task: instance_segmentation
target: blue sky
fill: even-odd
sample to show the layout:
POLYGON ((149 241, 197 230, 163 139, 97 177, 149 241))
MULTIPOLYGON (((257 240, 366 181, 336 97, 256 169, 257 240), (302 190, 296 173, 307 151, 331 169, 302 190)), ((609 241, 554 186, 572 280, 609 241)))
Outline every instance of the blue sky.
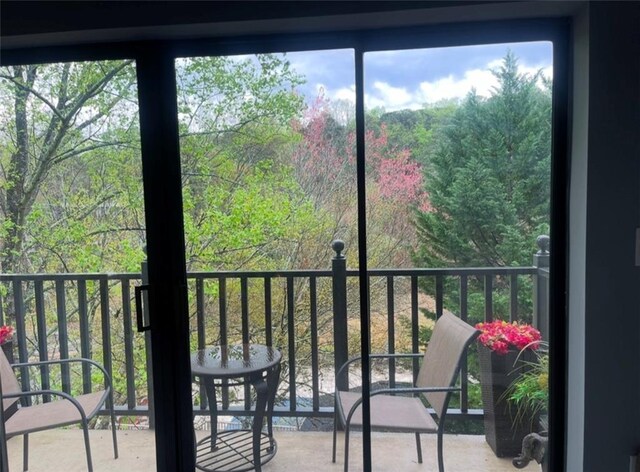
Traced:
MULTIPOLYGON (((518 57, 521 71, 531 73, 541 69, 545 75, 552 76, 552 44, 547 42, 505 44, 373 52, 365 54, 365 104, 367 108, 382 107, 389 111, 406 108, 418 109, 427 104, 450 98, 461 98, 474 87, 480 95, 488 95, 495 81, 489 69, 498 65, 509 49, 518 57)), ((353 54, 352 50, 320 51, 288 53, 287 57, 295 69, 306 77, 307 83, 299 89, 309 100, 315 97, 321 88, 329 99, 353 100, 354 95, 353 54)))

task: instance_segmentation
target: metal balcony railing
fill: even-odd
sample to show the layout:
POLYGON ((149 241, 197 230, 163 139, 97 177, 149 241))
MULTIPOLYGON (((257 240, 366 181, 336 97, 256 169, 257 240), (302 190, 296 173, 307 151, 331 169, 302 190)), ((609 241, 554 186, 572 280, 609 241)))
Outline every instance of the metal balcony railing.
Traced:
MULTIPOLYGON (((348 386, 349 379, 334 379, 336 367, 358 352, 359 341, 358 271, 347 269, 341 243, 333 242, 335 253, 330 270, 239 271, 191 272, 187 274, 190 305, 191 345, 194 350, 208 345, 253 342, 279 347, 283 354, 283 368, 276 416, 328 417, 333 414, 332 391, 336 381, 343 388, 348 386)), ((144 282, 145 264, 140 273, 38 274, 0 274, 0 324, 15 324, 14 352, 20 362, 79 356, 99 360, 113 377, 118 416, 148 416, 152 397, 148 333, 143 335, 135 331, 132 312, 133 286, 144 282)), ((532 321, 541 328, 546 338, 548 277, 548 240, 539 241, 540 250, 529 267, 369 269, 372 311, 376 311, 384 351, 394 353, 399 346, 409 347, 415 352, 421 351, 422 316, 419 297, 427 297, 437 318, 447 309, 471 323, 499 315, 514 320, 532 321)), ((88 370, 72 372, 65 366, 58 372, 21 370, 19 379, 26 385, 40 384, 44 389, 55 387, 67 392, 90 392, 94 380, 88 370)), ((220 414, 235 416, 251 415, 251 394, 223 387, 220 414)), ((462 369, 460 383, 462 390, 451 414, 479 418, 483 412, 471 405, 469 395, 470 374, 466 361, 462 369)), ((384 377, 391 385, 417 377, 418 360, 409 365, 387 364, 384 377)), ((203 391, 194 386, 194 414, 207 414, 209 409, 203 391)))

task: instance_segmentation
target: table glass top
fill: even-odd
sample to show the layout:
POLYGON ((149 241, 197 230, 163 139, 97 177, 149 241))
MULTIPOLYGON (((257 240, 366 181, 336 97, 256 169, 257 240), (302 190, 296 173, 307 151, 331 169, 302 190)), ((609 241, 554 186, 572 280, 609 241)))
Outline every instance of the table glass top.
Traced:
POLYGON ((241 344, 243 345, 219 346, 214 346, 194 352, 191 356, 191 362, 192 376, 235 377, 245 375, 266 370, 276 365, 282 359, 279 350, 267 346, 256 344, 241 344))

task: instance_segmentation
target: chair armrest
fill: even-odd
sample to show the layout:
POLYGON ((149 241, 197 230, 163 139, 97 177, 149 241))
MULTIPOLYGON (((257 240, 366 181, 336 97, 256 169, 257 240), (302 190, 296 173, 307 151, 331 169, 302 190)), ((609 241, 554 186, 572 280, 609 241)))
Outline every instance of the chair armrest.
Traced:
POLYGON ((64 392, 53 390, 36 390, 38 391, 21 392, 3 395, 2 394, 2 399, 18 398, 32 396, 52 395, 61 397, 71 402, 76 408, 79 412, 81 416, 82 421, 87 421, 86 413, 78 401, 72 396, 64 392))
POLYGON ((370 354, 369 357, 372 358, 420 358, 424 357, 424 353, 380 353, 378 354, 370 354))
POLYGON ((370 392, 370 397, 377 395, 383 394, 398 393, 425 393, 448 392, 454 392, 461 391, 461 388, 457 387, 422 387, 424 388, 416 387, 409 387, 407 388, 388 388, 376 390, 370 392))
POLYGON ((11 364, 11 368, 33 367, 54 365, 76 363, 82 363, 89 364, 98 368, 102 373, 106 381, 108 389, 112 390, 112 383, 111 378, 104 367, 100 364, 90 359, 82 358, 72 358, 68 359, 60 359, 54 360, 40 361, 25 363, 21 363, 11 364))
MULTIPOLYGON (((370 359, 399 358, 421 358, 425 355, 422 353, 384 353, 380 354, 370 354, 369 357, 370 359)), ((357 361, 362 359, 362 356, 357 356, 350 359, 343 364, 338 371, 336 375, 336 379, 340 377, 345 369, 350 365, 357 361)))

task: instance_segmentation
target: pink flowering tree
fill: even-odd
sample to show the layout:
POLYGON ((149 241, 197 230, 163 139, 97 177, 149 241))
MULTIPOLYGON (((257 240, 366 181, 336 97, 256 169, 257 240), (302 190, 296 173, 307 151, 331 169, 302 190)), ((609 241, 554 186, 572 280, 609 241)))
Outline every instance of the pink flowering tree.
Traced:
MULTIPOLYGON (((343 239, 351 255, 357 255, 357 203, 355 133, 352 127, 333 118, 331 111, 331 102, 321 93, 307 110, 303 119, 294 123, 294 127, 301 135, 301 140, 291 156, 296 179, 313 203, 319 217, 318 226, 324 227, 325 235, 315 240, 325 242, 335 238, 343 239)), ((383 126, 378 130, 368 129, 365 135, 367 196, 367 230, 370 262, 377 267, 410 265, 408 246, 415 244, 415 230, 412 224, 413 210, 417 208, 424 211, 430 207, 423 187, 421 166, 412 158, 409 149, 401 149, 389 144, 387 127, 383 126)), ((325 250, 319 250, 323 258, 327 255, 325 250)))
POLYGON ((391 266, 398 267, 410 265, 410 252, 417 242, 413 220, 415 209, 425 210, 429 208, 428 198, 423 189, 422 168, 412 157, 409 149, 396 147, 389 143, 387 127, 383 124, 379 130, 367 130, 365 140, 367 163, 367 205, 370 209, 368 221, 368 245, 396 248, 392 260, 388 261, 391 266))

